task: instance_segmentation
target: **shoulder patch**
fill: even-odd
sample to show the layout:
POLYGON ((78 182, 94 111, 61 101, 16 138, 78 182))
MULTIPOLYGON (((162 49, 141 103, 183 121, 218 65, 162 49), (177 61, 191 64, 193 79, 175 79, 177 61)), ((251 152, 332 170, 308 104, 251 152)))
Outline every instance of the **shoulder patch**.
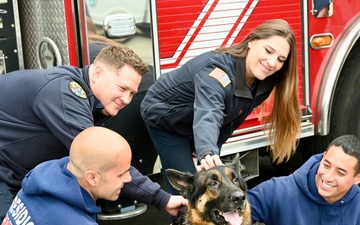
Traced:
POLYGON ((69 83, 69 87, 72 92, 77 96, 81 98, 86 99, 87 97, 85 92, 81 86, 76 82, 74 81, 72 81, 69 83))
POLYGON ((214 78, 221 83, 224 88, 229 84, 231 83, 231 81, 229 77, 224 71, 219 68, 216 68, 208 75, 214 78))

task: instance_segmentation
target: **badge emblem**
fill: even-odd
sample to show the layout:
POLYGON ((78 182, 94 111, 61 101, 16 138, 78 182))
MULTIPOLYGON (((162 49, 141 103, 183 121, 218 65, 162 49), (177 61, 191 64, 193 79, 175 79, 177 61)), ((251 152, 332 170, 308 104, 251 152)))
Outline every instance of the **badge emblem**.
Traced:
POLYGON ((208 75, 214 78, 221 83, 221 85, 225 88, 229 83, 230 85, 231 81, 228 75, 222 70, 218 68, 216 68, 208 75))
POLYGON ((69 83, 69 87, 72 92, 77 96, 81 98, 86 99, 87 97, 85 92, 81 86, 76 82, 74 81, 72 81, 69 83))

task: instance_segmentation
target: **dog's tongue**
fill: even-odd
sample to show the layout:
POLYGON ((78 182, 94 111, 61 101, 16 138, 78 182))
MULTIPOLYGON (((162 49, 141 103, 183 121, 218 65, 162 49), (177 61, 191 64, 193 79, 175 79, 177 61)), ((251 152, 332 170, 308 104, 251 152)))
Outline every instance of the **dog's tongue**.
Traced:
POLYGON ((238 210, 234 210, 236 211, 223 213, 223 215, 226 221, 232 225, 241 225, 242 223, 242 217, 240 217, 237 211, 238 210))

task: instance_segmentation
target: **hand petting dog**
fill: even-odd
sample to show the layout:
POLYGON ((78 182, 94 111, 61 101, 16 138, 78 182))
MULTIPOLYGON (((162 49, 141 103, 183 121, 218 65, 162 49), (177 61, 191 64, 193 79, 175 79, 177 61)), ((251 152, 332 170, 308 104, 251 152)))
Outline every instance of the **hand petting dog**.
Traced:
MULTIPOLYGON (((242 167, 239 158, 239 154, 237 154, 232 163, 229 163, 222 166, 215 166, 206 170, 202 170, 194 174, 179 171, 172 169, 167 169, 166 173, 172 186, 179 191, 182 196, 189 200, 187 207, 182 208, 177 216, 171 225, 251 225, 251 220, 250 205, 247 199, 247 187, 245 182, 241 176, 242 167)), ((208 157, 209 161, 211 156, 208 157)))
POLYGON ((200 160, 200 165, 196 166, 196 168, 198 172, 202 170, 207 170, 215 166, 220 166, 224 165, 219 156, 220 155, 206 155, 205 157, 200 160))
POLYGON ((172 195, 170 198, 168 203, 165 208, 166 211, 173 216, 177 216, 179 212, 179 210, 185 206, 188 206, 188 200, 183 197, 184 196, 178 195, 172 195))

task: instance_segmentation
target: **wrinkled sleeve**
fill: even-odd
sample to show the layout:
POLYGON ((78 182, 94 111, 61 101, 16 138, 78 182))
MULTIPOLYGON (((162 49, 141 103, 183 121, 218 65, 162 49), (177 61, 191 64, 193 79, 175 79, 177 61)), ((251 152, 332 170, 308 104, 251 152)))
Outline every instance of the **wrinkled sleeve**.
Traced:
POLYGON ((274 201, 276 194, 274 188, 275 190, 275 184, 273 180, 271 180, 273 179, 266 181, 249 190, 248 191, 248 198, 251 208, 251 216, 254 222, 262 222, 266 223, 268 219, 271 215, 271 211, 273 207, 274 201))
POLYGON ((194 116, 193 129, 195 146, 198 159, 202 158, 205 155, 210 153, 215 154, 219 154, 219 149, 217 145, 220 133, 220 129, 223 123, 225 104, 226 89, 217 80, 209 75, 215 67, 205 68, 198 72, 194 78, 195 95, 194 108, 194 116))
POLYGON ((72 80, 66 77, 60 77, 57 79, 53 79, 46 85, 45 85, 37 95, 34 104, 34 109, 40 120, 48 127, 55 137, 56 137, 69 149, 74 137, 83 130, 94 125, 91 106, 87 97, 81 98, 70 90, 69 85, 72 80))
POLYGON ((158 208, 163 209, 167 204, 171 196, 170 194, 161 189, 161 187, 158 183, 154 182, 147 176, 142 175, 136 168, 132 167, 130 169, 130 173, 132 177, 132 181, 125 184, 121 191, 123 195, 134 200, 147 204, 152 205, 158 208))

